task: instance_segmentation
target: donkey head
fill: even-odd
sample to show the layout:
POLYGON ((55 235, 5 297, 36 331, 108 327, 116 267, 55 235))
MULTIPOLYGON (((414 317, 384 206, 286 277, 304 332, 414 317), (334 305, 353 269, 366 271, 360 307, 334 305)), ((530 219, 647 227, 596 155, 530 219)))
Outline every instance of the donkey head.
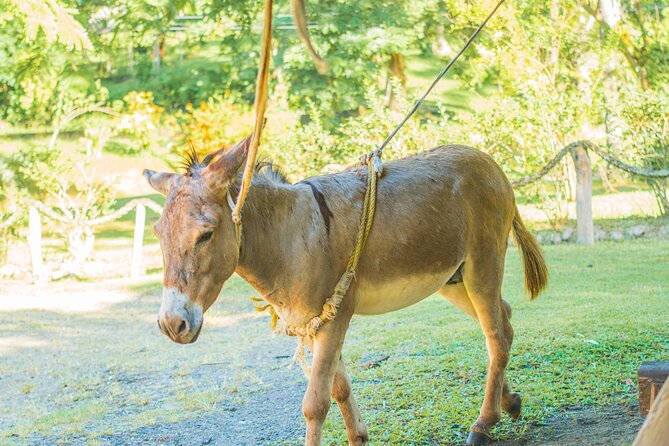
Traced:
POLYGON ((185 174, 163 173, 145 170, 144 174, 151 186, 166 196, 166 202, 162 215, 153 228, 161 246, 164 266, 163 299, 158 315, 158 323, 160 330, 175 342, 184 344, 194 342, 200 333, 204 312, 214 303, 224 283, 233 273, 237 265, 239 254, 231 213, 225 197, 246 157, 250 141, 248 137, 223 153, 217 152, 208 156, 201 162, 194 156, 187 160, 185 174))

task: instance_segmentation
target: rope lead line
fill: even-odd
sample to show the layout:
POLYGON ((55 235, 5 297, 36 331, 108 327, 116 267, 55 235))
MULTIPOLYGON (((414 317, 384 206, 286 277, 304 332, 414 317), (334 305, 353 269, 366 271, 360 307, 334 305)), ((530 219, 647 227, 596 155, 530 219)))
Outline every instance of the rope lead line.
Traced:
POLYGON ((257 78, 256 95, 254 103, 255 120, 254 129, 250 143, 241 184, 235 207, 232 212, 232 218, 237 227, 237 233, 241 234, 241 213, 251 182, 261 134, 263 126, 267 99, 271 44, 272 36, 272 0, 265 0, 265 10, 260 65, 257 78))
POLYGON ((387 137, 380 146, 374 153, 380 154, 387 145, 409 119, 417 110, 436 85, 441 79, 450 69, 471 44, 504 2, 506 0, 500 0, 495 7, 470 37, 465 44, 449 63, 438 75, 422 96, 422 97, 417 100, 413 107, 404 118, 397 126, 387 137))

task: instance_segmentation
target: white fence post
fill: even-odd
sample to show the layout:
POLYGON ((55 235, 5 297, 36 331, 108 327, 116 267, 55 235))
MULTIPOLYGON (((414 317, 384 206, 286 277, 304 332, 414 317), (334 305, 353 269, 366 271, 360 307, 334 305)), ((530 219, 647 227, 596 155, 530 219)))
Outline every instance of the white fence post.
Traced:
POLYGON ((141 274, 141 259, 144 231, 146 211, 145 210, 145 206, 141 204, 137 204, 136 209, 136 215, 133 245, 130 276, 133 279, 138 278, 141 274))
POLYGON ((585 245, 593 245, 595 242, 592 203, 592 172, 590 160, 588 153, 582 144, 572 150, 572 156, 577 177, 576 196, 577 236, 577 243, 585 245))
POLYGON ((29 206, 29 230, 28 241, 32 263, 32 272, 34 277, 38 278, 42 276, 43 272, 42 247, 42 243, 41 224, 39 212, 34 206, 29 206))

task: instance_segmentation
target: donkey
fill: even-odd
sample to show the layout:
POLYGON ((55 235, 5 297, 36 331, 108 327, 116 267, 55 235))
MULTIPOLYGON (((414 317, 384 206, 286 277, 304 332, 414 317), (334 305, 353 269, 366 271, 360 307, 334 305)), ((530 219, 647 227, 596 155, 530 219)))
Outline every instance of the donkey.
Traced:
MULTIPOLYGON (((350 445, 367 444, 368 432, 351 390, 351 383, 341 354, 347 329, 353 314, 374 315, 404 308, 438 292, 471 317, 478 320, 485 336, 489 359, 485 395, 478 419, 473 423, 467 443, 477 446, 491 442, 490 430, 501 418, 501 408, 515 420, 521 415, 521 397, 506 384, 505 371, 513 338, 511 308, 501 295, 505 255, 511 231, 524 260, 525 286, 533 300, 547 284, 547 269, 538 244, 522 222, 515 203, 513 189, 499 166, 487 154, 467 146, 442 146, 406 158, 385 163, 383 176, 379 179, 377 208, 373 227, 359 264, 357 274, 333 321, 326 323, 309 342, 314 358, 301 408, 306 421, 306 446, 320 446, 323 424, 333 397, 342 412, 350 445)), ((184 174, 143 171, 150 185, 167 196, 164 210, 154 229, 162 248, 164 264, 163 298, 158 317, 159 329, 176 343, 194 343, 200 334, 204 314, 217 298, 225 281, 235 272, 261 293, 285 322, 299 326, 319 314, 343 272, 356 240, 366 183, 367 168, 355 167, 340 173, 318 176, 291 185, 272 165, 257 168, 242 215, 243 229, 238 243, 227 195, 236 196, 240 181, 239 171, 246 159, 250 137, 226 151, 216 152, 199 161, 196 157, 190 161, 184 174)))

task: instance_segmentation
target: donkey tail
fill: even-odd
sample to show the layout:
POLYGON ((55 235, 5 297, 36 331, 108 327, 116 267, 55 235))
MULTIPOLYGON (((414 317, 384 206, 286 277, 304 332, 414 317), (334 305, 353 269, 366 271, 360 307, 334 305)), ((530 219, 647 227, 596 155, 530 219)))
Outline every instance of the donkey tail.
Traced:
POLYGON ((515 242, 522 254, 524 266, 525 278, 525 288, 530 294, 530 300, 536 298, 547 285, 548 277, 548 270, 540 247, 536 239, 527 229, 521 218, 517 207, 515 207, 515 213, 512 225, 513 234, 515 242))

